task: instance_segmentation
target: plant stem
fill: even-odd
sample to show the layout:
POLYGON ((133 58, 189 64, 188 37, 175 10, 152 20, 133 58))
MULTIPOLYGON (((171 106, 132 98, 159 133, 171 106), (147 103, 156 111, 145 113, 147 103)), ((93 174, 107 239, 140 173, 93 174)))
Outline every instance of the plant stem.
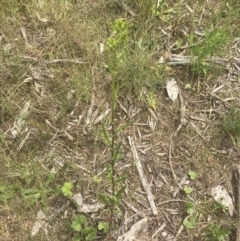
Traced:
MULTIPOLYGON (((112 131, 111 129, 112 135, 111 133, 112 138, 111 145, 111 181, 112 195, 114 198, 115 194, 115 119, 115 114, 116 98, 117 92, 115 78, 116 74, 117 58, 117 54, 118 53, 114 52, 113 65, 111 73, 112 77, 112 83, 111 90, 112 94, 111 99, 111 107, 112 111, 111 118, 111 123, 112 131)), ((111 227, 113 216, 114 203, 114 199, 112 199, 112 203, 110 213, 111 211, 110 223, 110 227, 111 227)))

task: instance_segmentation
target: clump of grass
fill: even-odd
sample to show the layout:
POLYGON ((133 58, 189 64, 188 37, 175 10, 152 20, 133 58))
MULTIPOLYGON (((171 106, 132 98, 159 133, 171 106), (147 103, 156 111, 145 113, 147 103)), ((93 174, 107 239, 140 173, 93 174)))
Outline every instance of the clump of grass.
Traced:
POLYGON ((232 139, 235 140, 239 140, 240 136, 240 107, 235 104, 233 104, 230 108, 228 112, 223 116, 223 128, 224 132, 231 136, 232 139))
POLYGON ((193 59, 194 59, 195 56, 199 56, 197 61, 193 61, 193 65, 192 70, 195 73, 202 75, 207 76, 207 74, 212 73, 215 69, 213 67, 206 63, 206 58, 209 58, 214 55, 220 56, 226 52, 226 47, 229 45, 230 41, 229 34, 227 30, 225 29, 215 29, 215 27, 211 26, 207 27, 204 33, 204 37, 200 40, 196 40, 196 36, 193 35, 195 34, 190 34, 189 41, 190 45, 194 45, 189 51, 193 59))

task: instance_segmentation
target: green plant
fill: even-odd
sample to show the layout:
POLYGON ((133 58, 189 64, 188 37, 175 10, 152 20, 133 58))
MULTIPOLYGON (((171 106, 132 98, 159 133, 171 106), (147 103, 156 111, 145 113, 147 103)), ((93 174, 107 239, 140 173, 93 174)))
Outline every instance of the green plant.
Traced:
POLYGON ((64 196, 69 197, 69 198, 72 197, 73 194, 71 190, 72 190, 73 186, 74 185, 70 182, 65 182, 61 189, 62 192, 64 196))
POLYGON ((97 184, 101 183, 102 180, 100 180, 102 179, 96 176, 93 176, 93 181, 96 185, 97 184))
POLYGON ((184 88, 187 89, 191 89, 192 87, 191 83, 186 83, 188 84, 185 84, 184 88))
MULTIPOLYGON (((43 178, 41 174, 41 168, 39 168, 36 157, 35 159, 33 156, 31 159, 31 172, 32 179, 35 179, 36 181, 36 187, 24 188, 21 191, 21 192, 24 197, 24 198, 29 200, 29 206, 33 204, 39 199, 43 205, 45 210, 44 210, 46 213, 47 209, 47 198, 51 190, 48 186, 52 181, 53 180, 53 176, 52 175, 48 173, 47 178, 47 179, 43 181, 43 178)), ((46 178, 45 176, 44 180, 46 178)))
POLYGON ((191 194, 193 191, 194 190, 190 187, 186 186, 185 185, 183 189, 186 194, 191 194))
MULTIPOLYGON (((102 231, 100 232, 107 233, 109 230, 109 223, 103 221, 99 221, 98 223, 98 227, 97 229, 93 227, 90 225, 88 225, 86 216, 82 215, 77 215, 73 218, 71 226, 74 231, 78 233, 74 235, 73 241, 93 240, 95 240, 97 236, 97 230, 102 231)), ((72 198, 73 194, 72 191, 73 187, 73 183, 71 182, 65 182, 63 186, 61 188, 62 194, 67 197, 72 201, 74 205, 76 205, 75 201, 72 198)))
POLYGON ((184 225, 186 229, 194 229, 196 225, 196 221, 195 217, 190 216, 189 218, 185 218, 183 222, 183 226, 184 225))
POLYGON ((226 241, 228 240, 231 229, 229 226, 214 223, 207 225, 207 229, 205 233, 207 241, 226 241))
POLYGON ((195 204, 192 202, 186 202, 185 205, 186 210, 188 214, 192 215, 194 211, 195 204))
POLYGON ((152 9, 152 14, 154 17, 158 17, 162 20, 166 22, 170 20, 169 19, 171 16, 167 14, 175 13, 175 12, 174 8, 170 8, 168 5, 166 0, 162 0, 164 1, 159 1, 159 5, 158 6, 154 5, 152 6, 151 11, 152 9))
POLYGON ((109 223, 101 221, 98 223, 98 230, 103 231, 103 233, 107 233, 109 230, 109 223))
POLYGON ((74 231, 78 232, 78 234, 74 236, 74 241, 90 240, 94 240, 96 238, 97 234, 97 230, 93 228, 90 226, 86 226, 87 222, 87 220, 85 216, 83 215, 76 215, 73 220, 72 223, 71 227, 72 227, 74 231))
MULTIPOLYGON (((133 96, 138 98, 138 99, 143 102, 142 93, 147 90, 156 94, 158 90, 162 89, 165 84, 164 78, 166 77, 167 73, 167 66, 163 64, 156 64, 151 61, 152 57, 156 51, 157 45, 157 41, 154 39, 149 39, 150 32, 148 35, 149 28, 143 36, 137 33, 132 36, 131 43, 128 48, 127 53, 121 62, 118 63, 116 79, 119 83, 119 89, 121 89, 119 96, 133 95, 133 96)), ((133 24, 133 29, 137 27, 133 24)))
MULTIPOLYGON (((195 208, 195 203, 191 201, 187 201, 185 204, 185 208, 188 215, 188 216, 184 219, 183 224, 186 229, 194 229, 196 225, 196 218, 194 214, 196 207, 195 208)), ((183 191, 187 194, 187 198, 192 200, 190 196, 189 195, 193 192, 193 188, 192 188, 188 186, 184 186, 183 191)), ((191 180, 195 180, 196 178, 196 174, 195 172, 190 170, 188 173, 189 177, 191 180)))
POLYGON ((6 202, 10 199, 14 198, 14 196, 15 196, 18 189, 19 189, 18 184, 12 184, 10 185, 0 185, 0 202, 6 202))
POLYGON ((188 173, 189 176, 191 180, 195 180, 197 176, 197 174, 193 171, 190 170, 188 173))
POLYGON ((134 2, 137 8, 141 14, 150 15, 152 6, 153 6, 153 0, 134 0, 134 2))
POLYGON ((118 160, 120 156, 121 142, 117 143, 116 138, 116 134, 123 130, 123 126, 117 127, 115 123, 116 107, 119 89, 120 87, 119 81, 116 76, 118 72, 118 66, 122 64, 128 57, 128 48, 127 48, 129 37, 129 26, 125 20, 121 19, 117 19, 111 24, 112 36, 109 38, 107 43, 109 51, 108 60, 108 66, 112 77, 111 84, 111 112, 112 112, 110 121, 111 125, 111 133, 109 134, 103 124, 103 135, 107 144, 110 148, 111 152, 111 163, 107 165, 107 176, 110 184, 111 190, 111 194, 101 194, 99 195, 101 199, 110 209, 111 212, 110 225, 112 220, 115 208, 117 207, 120 199, 125 189, 125 185, 122 185, 126 178, 125 175, 118 177, 115 171, 115 167, 118 160))
POLYGON ((219 29, 211 25, 206 28, 203 38, 200 40, 198 40, 196 35, 191 33, 189 36, 188 40, 191 47, 189 49, 192 60, 192 71, 195 73, 206 76, 211 71, 215 71, 220 70, 220 68, 216 68, 211 62, 207 61, 207 58, 209 58, 213 56, 213 55, 217 55, 224 51, 228 45, 229 43, 229 36, 228 32, 225 28, 219 29))
POLYGON ((86 216, 82 215, 76 215, 73 220, 71 226, 74 231, 78 233, 74 235, 73 241, 93 240, 95 240, 97 236, 97 232, 98 230, 104 232, 102 233, 107 233, 109 230, 109 224, 105 222, 101 221, 98 224, 98 229, 93 228, 93 227, 88 225, 87 222, 86 216))
POLYGON ((157 103, 156 105, 156 94, 155 96, 154 92, 150 91, 151 92, 148 92, 146 99, 149 107, 153 107, 151 108, 156 109, 157 105, 156 107, 157 103))

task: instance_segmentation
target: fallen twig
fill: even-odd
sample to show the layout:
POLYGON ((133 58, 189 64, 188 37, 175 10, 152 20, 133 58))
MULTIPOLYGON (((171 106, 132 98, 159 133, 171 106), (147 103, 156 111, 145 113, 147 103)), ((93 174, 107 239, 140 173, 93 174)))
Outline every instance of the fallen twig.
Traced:
POLYGON ((173 240, 173 241, 177 241, 177 239, 181 233, 184 227, 182 223, 178 230, 173 240))
POLYGON ((144 174, 140 159, 137 152, 136 148, 130 136, 128 136, 128 138, 129 144, 130 144, 134 159, 135 160, 139 175, 144 189, 147 195, 148 200, 151 207, 152 211, 154 215, 157 215, 158 213, 156 206, 154 202, 154 199, 149 186, 145 177, 144 174))
MULTIPOLYGON (((240 59, 237 58, 225 59, 218 57, 213 57, 211 58, 206 58, 202 60, 207 66, 214 67, 220 67, 229 70, 232 62, 233 63, 236 62, 236 63, 240 63, 240 59)), ((173 54, 169 60, 167 62, 168 65, 187 65, 196 63, 199 61, 199 57, 197 56, 189 56, 175 55, 173 54)))
POLYGON ((165 228, 166 224, 165 221, 154 233, 152 236, 152 239, 154 239, 158 234, 160 232, 165 228))
POLYGON ((178 182, 177 176, 176 175, 173 169, 172 163, 171 160, 171 154, 172 144, 172 140, 170 141, 169 150, 169 163, 171 170, 173 176, 176 182, 179 187, 180 188, 181 188, 179 183, 178 182))
POLYGON ((45 60, 39 59, 29 56, 20 56, 18 57, 22 58, 27 61, 38 62, 44 63, 47 64, 61 63, 65 63, 69 62, 71 63, 82 64, 84 63, 82 59, 81 58, 71 59, 57 59, 45 60))
POLYGON ((185 115, 186 111, 183 98, 181 89, 178 85, 179 95, 179 96, 181 107, 181 113, 180 120, 181 124, 184 124, 184 126, 187 122, 187 118, 186 120, 185 115))
POLYGON ((126 206, 132 210, 135 214, 143 218, 147 217, 145 216, 147 215, 137 209, 133 206, 124 200, 122 200, 126 206))

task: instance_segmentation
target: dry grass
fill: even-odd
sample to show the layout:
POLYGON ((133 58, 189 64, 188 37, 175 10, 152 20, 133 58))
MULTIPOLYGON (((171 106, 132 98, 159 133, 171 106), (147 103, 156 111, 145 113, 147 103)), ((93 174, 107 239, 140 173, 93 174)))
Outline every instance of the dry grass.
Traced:
MULTIPOLYGON (((110 34, 109 22, 120 17, 125 18, 132 27, 130 46, 130 59, 122 64, 118 71, 118 78, 121 84, 117 109, 118 115, 117 124, 131 123, 131 125, 117 136, 123 143, 120 159, 116 169, 119 174, 126 174, 128 178, 126 182, 127 191, 123 196, 124 201, 119 208, 125 211, 115 216, 115 230, 127 230, 137 221, 131 219, 123 228, 118 224, 135 214, 129 205, 151 217, 151 212, 136 169, 127 137, 132 136, 140 156, 146 177, 151 186, 159 214, 149 220, 149 235, 153 234, 166 221, 165 230, 170 237, 174 237, 187 214, 183 203, 192 200, 195 204, 196 229, 191 230, 183 229, 177 240, 206 240, 204 234, 209 232, 210 223, 216 223, 227 226, 234 234, 235 226, 235 219, 217 207, 210 195, 211 187, 221 183, 234 197, 236 193, 232 186, 232 172, 238 163, 239 153, 239 145, 233 142, 221 127, 232 103, 239 105, 239 67, 233 65, 226 71, 216 71, 203 65, 191 66, 168 66, 167 61, 171 54, 178 54, 190 56, 207 49, 208 53, 203 53, 202 58, 209 57, 204 54, 219 56, 227 59, 239 56, 239 15, 240 7, 237 0, 230 3, 215 1, 204 1, 200 3, 192 1, 162 1, 160 8, 153 11, 156 1, 148 1, 147 5, 143 0, 125 1, 128 11, 124 6, 113 1, 69 1, 41 0, 25 1, 10 0, 0 4, 1 49, 0 90, 0 206, 0 240, 71 240, 73 235, 71 228, 71 221, 76 209, 71 205, 67 207, 49 223, 48 236, 41 230, 33 239, 30 234, 38 212, 40 208, 50 215, 68 202, 61 194, 60 189, 65 182, 75 181, 73 193, 81 193, 85 203, 92 203, 97 200, 97 193, 110 189, 106 177, 106 164, 110 157, 110 151, 105 142, 102 133, 102 124, 109 128, 110 124, 106 120, 96 121, 99 116, 110 108, 110 77, 107 65, 107 50, 100 52, 99 43, 105 43, 110 34), (180 124, 180 100, 172 103, 167 96, 165 86, 167 77, 175 77, 181 90, 186 107, 187 124, 176 131, 180 124), (189 170, 194 170, 198 176, 197 180, 190 184, 194 191, 188 197, 182 190, 173 198, 173 193, 178 186, 172 172, 169 160, 169 150, 171 142, 171 164, 177 178, 181 179, 189 170), (156 109, 150 107, 147 99, 150 92, 156 97, 156 109), (217 27, 219 31, 218 39, 209 37, 208 33, 217 27), (59 163, 64 163, 63 167, 59 167, 59 163)), ((88 216, 89 224, 96 225, 96 220, 109 220, 109 212, 107 209, 88 216)), ((160 232, 157 240, 165 240, 160 232)), ((111 241, 111 234, 104 238, 111 241)), ((99 233, 99 239, 104 239, 99 233)))

